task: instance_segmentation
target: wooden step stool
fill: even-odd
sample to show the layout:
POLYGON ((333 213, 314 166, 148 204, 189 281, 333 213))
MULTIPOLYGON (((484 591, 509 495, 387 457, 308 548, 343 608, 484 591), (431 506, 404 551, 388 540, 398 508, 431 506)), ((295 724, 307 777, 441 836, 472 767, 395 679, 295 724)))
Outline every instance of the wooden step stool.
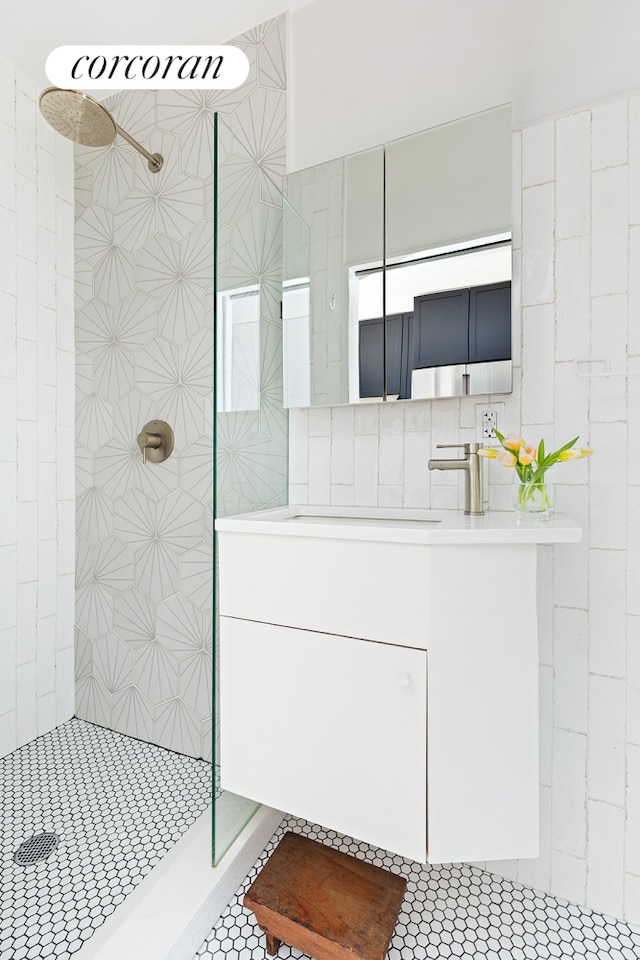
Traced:
POLYGON ((406 888, 406 881, 399 876, 292 832, 287 832, 245 895, 243 904, 253 912, 260 927, 266 935, 266 952, 274 956, 283 941, 318 960, 384 960, 406 888))

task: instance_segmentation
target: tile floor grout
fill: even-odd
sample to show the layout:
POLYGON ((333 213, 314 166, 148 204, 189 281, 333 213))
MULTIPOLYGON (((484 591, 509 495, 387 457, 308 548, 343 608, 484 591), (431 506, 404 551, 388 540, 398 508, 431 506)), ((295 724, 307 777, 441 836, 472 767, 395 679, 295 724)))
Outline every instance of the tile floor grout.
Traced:
MULTIPOLYGON (((211 801, 211 765, 91 724, 75 718, 0 760, 0 779, 3 801, 0 817, 0 894, 3 902, 0 923, 0 960, 68 960, 116 908, 211 801), (61 835, 60 847, 45 861, 22 868, 13 862, 14 852, 25 839, 46 830, 61 835)), ((640 955, 640 929, 464 864, 432 866, 414 862, 289 815, 278 829, 192 960, 267 960, 264 939, 252 913, 242 906, 242 896, 286 829, 298 832, 404 876, 409 883, 388 953, 388 960, 430 960, 453 957, 475 957, 490 960, 549 960, 556 957, 592 960, 636 960, 640 955)), ((279 960, 304 960, 306 955, 284 943, 278 953, 279 960)))
POLYGON ((68 960, 150 871, 211 802, 211 765, 75 718, 0 759, 0 791, 3 799, 0 814, 0 960, 68 960), (28 866, 16 865, 12 856, 23 841, 44 831, 59 835, 59 847, 46 859, 28 866))
MULTIPOLYGON (((263 936, 252 913, 242 905, 244 893, 286 830, 297 832, 402 875, 409 883, 387 955, 387 960, 436 960, 459 957, 487 960, 551 960, 555 958, 583 958, 587 960, 637 960, 640 955, 640 929, 526 887, 467 864, 427 865, 417 863, 300 819, 287 816, 248 874, 224 912, 192 960, 268 960, 263 936)), ((304 960, 308 956, 283 943, 277 954, 278 960, 304 960)))

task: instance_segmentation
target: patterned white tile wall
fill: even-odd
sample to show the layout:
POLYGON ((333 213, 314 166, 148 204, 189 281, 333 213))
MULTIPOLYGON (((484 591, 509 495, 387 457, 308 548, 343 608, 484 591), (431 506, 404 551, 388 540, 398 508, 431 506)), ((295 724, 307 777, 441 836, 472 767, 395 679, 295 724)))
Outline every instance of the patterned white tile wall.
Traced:
POLYGON ((0 64, 0 495, 0 757, 73 716, 73 685, 74 501, 73 460, 74 411, 73 362, 73 156, 71 143, 56 136, 40 115, 37 105, 37 85, 5 59, 0 64))
MULTIPOLYGON (((493 871, 628 921, 640 924, 640 464, 637 439, 640 426, 640 378, 579 379, 572 369, 574 356, 610 356, 615 371, 640 370, 640 97, 635 95, 533 126, 514 135, 514 190, 515 386, 506 403, 506 427, 558 445, 578 433, 596 450, 591 460, 564 465, 559 507, 573 514, 584 527, 583 543, 540 550, 541 854, 538 860, 488 864, 493 871)), ((437 442, 475 440, 475 399, 290 411, 290 501, 444 507, 461 507, 460 479, 455 473, 429 474, 426 463, 437 442)), ((508 472, 492 465, 489 499, 492 508, 509 507, 508 472)))
MULTIPOLYGON (((286 124, 285 19, 279 16, 232 41, 247 52, 251 66, 248 80, 236 91, 122 92, 106 101, 120 125, 152 152, 161 152, 165 162, 159 174, 149 173, 145 161, 121 138, 105 149, 76 148, 77 458, 77 512, 76 695, 78 716, 183 753, 211 758, 212 705, 213 297, 213 114, 219 112, 244 148, 235 170, 234 191, 224 191, 243 207, 235 218, 225 216, 219 243, 220 262, 228 266, 229 248, 238 249, 244 283, 261 281, 270 291, 282 268, 268 218, 253 216, 257 203, 281 213, 277 186, 283 175, 286 124), (136 438, 144 424, 155 417, 168 421, 175 431, 175 452, 163 464, 143 466, 136 438), (262 169, 259 178, 252 173, 259 158, 262 169), (236 245, 226 242, 235 230, 236 245)), ((218 483, 220 512, 254 509, 277 497, 286 500, 286 418, 282 408, 281 345, 273 309, 263 308, 261 412, 221 415, 218 426, 218 483)), ((280 298, 264 297, 273 306, 280 298)))

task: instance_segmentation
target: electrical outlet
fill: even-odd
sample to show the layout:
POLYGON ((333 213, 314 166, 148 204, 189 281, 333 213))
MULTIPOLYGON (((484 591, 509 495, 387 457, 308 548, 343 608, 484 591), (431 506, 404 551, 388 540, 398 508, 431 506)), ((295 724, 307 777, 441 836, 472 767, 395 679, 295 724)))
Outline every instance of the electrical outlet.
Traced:
POLYGON ((483 412, 482 417, 482 439, 490 439, 495 437, 495 429, 497 426, 497 411, 488 409, 483 412))
POLYGON ((504 402, 496 402, 489 404, 476 404, 476 434, 479 442, 497 443, 497 439, 494 431, 497 429, 503 432, 505 410, 504 412, 504 402))

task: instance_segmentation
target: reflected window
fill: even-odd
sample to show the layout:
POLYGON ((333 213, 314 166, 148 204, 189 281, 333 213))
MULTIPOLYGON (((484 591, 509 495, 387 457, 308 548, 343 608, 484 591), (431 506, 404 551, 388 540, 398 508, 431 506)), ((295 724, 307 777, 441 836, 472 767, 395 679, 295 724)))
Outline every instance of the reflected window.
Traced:
MULTIPOLYGON (((386 272, 386 314, 390 315, 412 311, 414 307, 414 298, 419 295, 510 280, 512 268, 510 237, 500 236, 474 241, 472 245, 458 246, 422 252, 395 261, 388 261, 386 272)), ((355 272, 358 280, 358 300, 357 319, 364 320, 382 316, 382 264, 372 268, 356 268, 355 272)))
POLYGON ((310 406, 311 401, 311 353, 310 310, 310 277, 299 278, 283 282, 283 301, 282 305, 283 329, 284 407, 310 406))
POLYGON ((221 292, 218 296, 217 408, 219 412, 258 410, 260 406, 260 353, 259 330, 260 295, 258 284, 221 292))

